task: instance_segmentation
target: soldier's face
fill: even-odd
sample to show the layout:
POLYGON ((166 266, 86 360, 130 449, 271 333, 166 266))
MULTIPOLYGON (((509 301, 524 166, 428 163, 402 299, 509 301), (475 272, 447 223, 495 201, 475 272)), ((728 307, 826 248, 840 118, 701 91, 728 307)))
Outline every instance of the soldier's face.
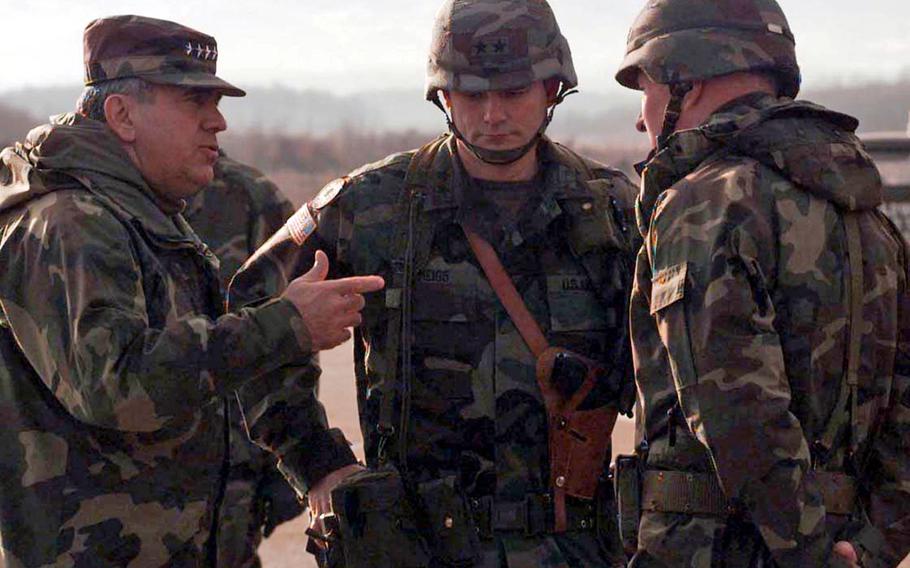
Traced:
POLYGON ((639 85, 642 91, 641 110, 637 126, 638 130, 648 133, 651 148, 657 148, 657 139, 662 129, 667 105, 670 99, 670 91, 667 85, 655 83, 642 71, 639 75, 639 85))
POLYGON ((171 86, 155 85, 153 99, 134 106, 135 141, 133 145, 137 166, 150 187, 165 198, 176 200, 190 196, 212 181, 214 174, 213 166, 218 157, 217 134, 226 129, 226 122, 218 107, 221 96, 216 90, 197 90, 171 86))
POLYGON ((453 91, 446 94, 455 125, 469 142, 482 148, 493 150, 508 150, 521 147, 528 143, 539 129, 545 117, 548 106, 548 94, 543 81, 537 81, 524 88, 507 90, 479 92, 463 92, 453 91))

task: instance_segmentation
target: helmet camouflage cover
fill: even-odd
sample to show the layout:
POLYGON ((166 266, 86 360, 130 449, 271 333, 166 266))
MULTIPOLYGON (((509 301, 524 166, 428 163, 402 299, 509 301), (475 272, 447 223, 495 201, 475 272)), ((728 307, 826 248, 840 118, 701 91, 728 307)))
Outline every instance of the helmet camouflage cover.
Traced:
POLYGON ((620 85, 639 90, 638 75, 642 70, 655 82, 665 84, 706 79, 741 71, 766 71, 774 73, 778 80, 781 94, 794 98, 799 91, 800 73, 795 52, 795 40, 783 11, 775 0, 649 0, 630 30, 625 58, 616 77, 620 85))
POLYGON ((438 90, 448 90, 472 92, 520 88, 535 81, 557 78, 563 83, 563 89, 572 89, 578 84, 568 43, 562 34, 552 10, 546 0, 446 0, 437 15, 428 62, 426 96, 429 101, 436 98, 438 90))

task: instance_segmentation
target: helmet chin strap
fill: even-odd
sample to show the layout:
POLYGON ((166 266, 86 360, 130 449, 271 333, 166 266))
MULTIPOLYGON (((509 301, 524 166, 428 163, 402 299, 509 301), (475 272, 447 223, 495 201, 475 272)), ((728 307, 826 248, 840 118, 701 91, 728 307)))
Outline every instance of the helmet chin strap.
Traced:
POLYGON ((683 103, 686 96, 693 88, 693 83, 686 81, 680 81, 669 84, 670 94, 671 95, 666 108, 661 134, 657 137, 657 150, 663 149, 666 145, 669 138, 676 130, 677 124, 681 115, 683 103))
POLYGON ((579 92, 575 89, 566 90, 560 82, 560 90, 555 99, 541 125, 533 137, 524 145, 516 148, 503 150, 495 150, 484 148, 469 142, 455 125, 453 119, 442 103, 437 92, 431 100, 444 114, 450 131, 475 157, 486 164, 495 165, 508 165, 516 162, 529 153, 539 142, 553 118, 556 106, 563 102, 566 96, 579 92))
POLYGON ((637 163, 633 166, 638 175, 644 180, 644 171, 652 159, 662 150, 666 147, 669 139, 675 131, 682 111, 682 107, 685 97, 693 89, 693 83, 686 81, 681 81, 669 84, 670 94, 671 95, 666 107, 661 134, 658 136, 656 148, 652 148, 645 160, 637 163))

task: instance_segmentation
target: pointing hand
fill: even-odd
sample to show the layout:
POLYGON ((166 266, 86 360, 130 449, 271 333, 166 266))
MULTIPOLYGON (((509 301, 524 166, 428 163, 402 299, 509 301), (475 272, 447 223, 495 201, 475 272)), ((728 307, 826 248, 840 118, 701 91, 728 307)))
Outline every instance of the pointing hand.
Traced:
POLYGON ((363 294, 380 290, 386 285, 380 276, 362 276, 345 278, 334 280, 326 280, 329 270, 329 261, 324 252, 317 250, 313 267, 305 274, 292 281, 282 296, 291 301, 301 314, 310 335, 314 352, 332 348, 345 342, 352 336, 348 328, 359 326, 363 320, 360 313, 366 303, 363 294))

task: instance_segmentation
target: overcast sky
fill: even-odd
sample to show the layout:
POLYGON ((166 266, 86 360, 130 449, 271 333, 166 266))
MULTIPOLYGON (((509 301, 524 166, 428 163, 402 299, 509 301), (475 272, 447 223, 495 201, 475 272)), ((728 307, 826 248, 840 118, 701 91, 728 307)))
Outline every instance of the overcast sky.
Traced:
MULTIPOLYGON (((406 88, 420 92, 432 20, 439 2, 435 0, 178 0, 133 1, 121 0, 0 0, 2 69, 0 91, 40 85, 80 84, 82 77, 81 33, 86 23, 97 16, 133 13, 175 20, 216 36, 219 44, 219 74, 246 89, 275 83, 297 88, 321 88, 346 93, 369 89, 406 88)), ((795 32, 807 87, 864 80, 892 80, 910 77, 910 0, 780 0, 795 32)), ((570 40, 582 88, 618 94, 611 76, 622 56, 627 30, 644 0, 550 0, 565 34, 570 40)))

